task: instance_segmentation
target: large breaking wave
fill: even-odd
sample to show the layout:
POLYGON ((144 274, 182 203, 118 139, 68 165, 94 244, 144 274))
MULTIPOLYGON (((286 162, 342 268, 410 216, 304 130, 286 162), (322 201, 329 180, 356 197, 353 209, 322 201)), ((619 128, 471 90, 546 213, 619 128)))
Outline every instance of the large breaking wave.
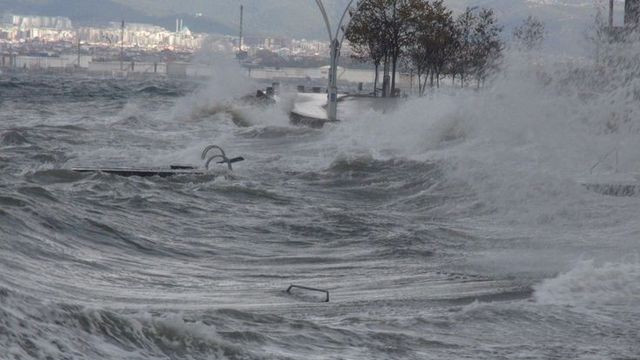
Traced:
POLYGON ((0 136, 0 206, 0 345, 9 358, 128 358, 132 359, 287 358, 515 358, 637 357, 637 325, 624 319, 638 319, 638 197, 605 197, 582 186, 585 181, 606 181, 621 174, 633 176, 638 166, 639 106, 633 65, 614 75, 598 64, 565 62, 553 58, 512 55, 506 70, 486 89, 444 89, 405 103, 387 114, 371 110, 319 130, 294 127, 288 123, 287 106, 259 107, 237 100, 255 87, 226 64, 210 84, 135 81, 126 86, 82 79, 60 85, 48 78, 2 82, 4 123, 0 136), (165 179, 120 179, 106 174, 78 175, 68 169, 75 165, 106 165, 159 166, 171 164, 199 165, 199 151, 213 142, 249 159, 232 176, 165 179), (312 298, 289 296, 282 291, 293 281, 330 288, 332 304, 316 304, 312 298), (34 87, 47 107, 22 97, 34 87), (65 95, 52 100, 60 86, 67 87, 65 95))

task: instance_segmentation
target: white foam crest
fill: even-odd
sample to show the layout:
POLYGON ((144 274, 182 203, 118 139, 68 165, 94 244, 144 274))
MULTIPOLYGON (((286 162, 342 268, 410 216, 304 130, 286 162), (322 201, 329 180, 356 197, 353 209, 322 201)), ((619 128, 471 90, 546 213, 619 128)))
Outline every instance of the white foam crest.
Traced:
POLYGON ((595 305, 630 306, 636 306, 640 301, 640 262, 616 263, 606 263, 598 265, 595 261, 580 261, 573 269, 554 278, 546 280, 536 287, 534 296, 537 302, 543 304, 586 306, 595 305))
POLYGON ((293 107, 293 103, 295 99, 295 94, 291 93, 284 93, 279 96, 278 104, 271 106, 251 106, 239 107, 238 112, 248 121, 248 125, 257 126, 277 126, 286 127, 290 126, 289 113, 293 107))
MULTIPOLYGON (((640 160, 634 155, 640 152, 639 116, 640 104, 635 100, 634 89, 640 87, 635 81, 629 81, 621 88, 608 89, 591 84, 601 82, 600 74, 591 74, 598 67, 590 63, 558 63, 552 58, 531 58, 518 54, 507 57, 507 70, 491 85, 479 91, 467 89, 463 91, 445 90, 424 98, 411 100, 392 113, 384 114, 370 111, 336 129, 330 140, 343 152, 366 151, 376 154, 442 160, 450 166, 449 176, 468 182, 486 205, 508 212, 532 211, 531 202, 538 202, 537 210, 528 217, 536 223, 547 221, 549 200, 576 200, 584 190, 578 182, 590 174, 590 168, 613 150, 618 150, 617 171, 640 171, 640 160)), ((616 167, 613 156, 609 156, 594 171, 607 176, 616 167)), ((567 210, 561 205, 553 211, 559 213, 567 210)))
POLYGON ((3 350, 3 355, 12 358, 67 358, 74 355, 82 354, 81 358, 102 358, 108 355, 117 358, 143 359, 162 357, 180 357, 180 354, 188 353, 207 358, 226 359, 225 351, 237 352, 239 357, 246 350, 222 338, 215 325, 199 320, 189 320, 181 313, 152 314, 143 312, 121 314, 113 311, 58 304, 48 301, 43 303, 29 297, 25 297, 11 293, 1 293, 5 290, 0 288, 0 306, 4 315, 0 320, 0 330, 7 336, 0 336, 0 346, 3 350))
POLYGON ((227 105, 235 99, 254 92, 258 87, 246 74, 238 62, 228 58, 212 55, 213 63, 212 68, 215 69, 212 76, 204 87, 192 94, 181 99, 176 105, 173 110, 173 118, 184 120, 188 120, 193 118, 194 114, 214 108, 227 105))
MULTIPOLYGON (((640 84, 631 78, 613 85, 603 78, 609 75, 596 71, 602 67, 588 62, 558 62, 552 58, 523 58, 520 54, 507 57, 507 69, 494 83, 479 91, 467 89, 463 91, 445 90, 424 98, 411 100, 394 112, 383 114, 371 111, 352 121, 346 121, 333 129, 325 142, 326 147, 335 146, 334 158, 343 153, 368 153, 376 157, 407 157, 418 160, 436 161, 444 167, 446 180, 453 184, 464 183, 470 187, 472 196, 451 206, 473 216, 464 219, 464 226, 492 240, 477 246, 486 251, 470 260, 473 266, 489 267, 500 274, 519 272, 542 274, 563 270, 570 263, 580 257, 611 261, 635 248, 640 227, 637 217, 640 207, 637 198, 608 197, 589 191, 582 184, 589 176, 606 183, 617 169, 613 156, 601 161, 605 155, 617 149, 619 153, 617 168, 620 173, 640 172, 640 115, 640 105, 635 94, 640 84), (600 161, 600 165, 590 174, 591 167, 600 161)), ((636 68, 616 69, 633 75, 636 68)))
POLYGON ((398 109, 391 113, 384 113, 372 110, 368 110, 358 114, 358 118, 346 121, 334 130, 334 136, 333 140, 344 152, 356 151, 378 153, 387 153, 402 156, 408 156, 417 155, 436 148, 457 123, 460 118, 456 109, 459 103, 465 101, 464 96, 468 92, 464 91, 460 94, 439 94, 429 98, 413 99, 401 104, 398 109))

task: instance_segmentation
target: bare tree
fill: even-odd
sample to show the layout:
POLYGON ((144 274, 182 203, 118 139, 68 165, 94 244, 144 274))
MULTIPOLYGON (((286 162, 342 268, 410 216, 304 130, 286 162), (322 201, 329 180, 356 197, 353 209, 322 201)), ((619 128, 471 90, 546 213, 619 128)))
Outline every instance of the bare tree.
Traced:
MULTIPOLYGON (((448 66, 455 54, 457 47, 455 26, 451 10, 447 9, 442 0, 437 0, 432 3, 424 1, 414 7, 414 16, 408 19, 412 24, 412 40, 406 51, 418 74, 418 81, 420 85, 422 74, 430 78, 429 83, 431 87, 439 86, 440 78, 446 66, 448 66)), ((420 94, 424 93, 427 82, 426 77, 424 85, 420 86, 420 94)))
POLYGON ((492 9, 481 9, 477 16, 477 21, 473 38, 473 68, 477 83, 478 88, 484 83, 487 77, 497 71, 500 65, 504 48, 504 44, 500 36, 502 31, 502 27, 498 25, 497 19, 492 9))
POLYGON ((362 62, 371 61, 375 68, 374 91, 374 96, 377 96, 379 77, 379 68, 385 57, 387 41, 384 36, 384 28, 380 18, 375 17, 380 13, 380 6, 383 5, 382 1, 367 1, 361 8, 359 13, 352 22, 347 32, 346 37, 350 44, 353 51, 352 58, 362 62))
POLYGON ((474 12, 475 9, 467 7, 465 11, 456 18, 455 25, 455 44, 456 48, 455 55, 451 58, 450 71, 454 80, 457 74, 461 79, 461 87, 464 87, 467 76, 473 72, 474 52, 474 39, 476 26, 478 19, 474 12))
POLYGON ((443 0, 365 0, 346 36, 355 51, 355 57, 363 61, 371 60, 375 67, 377 84, 379 66, 384 65, 383 96, 395 95, 396 74, 400 60, 417 75, 419 91, 422 95, 429 83, 432 87, 439 87, 441 77, 446 73, 451 74, 455 83, 455 77, 459 74, 463 88, 468 76, 475 76, 479 86, 491 74, 498 69, 503 48, 503 43, 500 37, 502 29, 497 23, 496 15, 492 10, 469 8, 455 19, 443 0))
MULTIPOLYGON (((383 96, 395 94, 396 77, 398 62, 410 39, 410 31, 407 16, 412 16, 412 6, 427 0, 362 0, 366 2, 361 7, 359 12, 354 17, 351 28, 346 38, 357 48, 363 49, 367 48, 370 54, 379 57, 378 66, 382 64, 384 69, 383 96)), ((375 58, 371 55, 371 60, 375 62, 375 58)))
POLYGON ((431 65, 432 69, 430 82, 432 87, 434 86, 434 76, 436 80, 436 86, 440 87, 440 78, 446 66, 450 65, 452 58, 456 55, 457 49, 457 34, 451 10, 447 9, 443 0, 435 0, 432 6, 433 20, 431 28, 430 40, 431 46, 431 65))
POLYGON ((416 74, 418 81, 418 91, 421 96, 424 92, 427 84, 427 77, 431 70, 430 58, 432 50, 428 47, 429 43, 428 35, 430 35, 431 25, 433 21, 433 9, 428 1, 420 0, 415 0, 412 5, 413 10, 411 14, 405 17, 409 23, 409 33, 410 39, 405 47, 405 57, 408 63, 416 74), (423 76, 425 78, 423 83, 423 76))
POLYGON ((545 25, 538 17, 528 16, 523 22, 523 23, 515 28, 513 32, 513 39, 517 46, 525 50, 529 51, 541 48, 546 35, 545 25))

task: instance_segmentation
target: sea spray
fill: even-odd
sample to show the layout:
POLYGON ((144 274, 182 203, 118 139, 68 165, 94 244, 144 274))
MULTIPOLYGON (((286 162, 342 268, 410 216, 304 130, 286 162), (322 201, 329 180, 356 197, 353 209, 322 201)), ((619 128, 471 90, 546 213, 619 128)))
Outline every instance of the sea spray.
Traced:
POLYGON ((545 304, 582 306, 635 306, 640 300, 640 264, 636 262, 610 263, 597 264, 594 260, 578 262, 570 271, 561 274, 554 278, 546 280, 535 287, 535 298, 538 303, 545 304))

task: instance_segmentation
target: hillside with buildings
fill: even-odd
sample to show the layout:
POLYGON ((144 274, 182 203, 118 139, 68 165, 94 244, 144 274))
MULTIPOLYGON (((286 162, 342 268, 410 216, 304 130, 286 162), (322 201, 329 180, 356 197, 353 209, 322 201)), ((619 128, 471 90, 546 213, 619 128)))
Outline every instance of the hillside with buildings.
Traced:
POLYGON ((191 29, 198 32, 217 33, 231 33, 236 31, 237 26, 228 27, 210 18, 184 8, 174 11, 170 11, 161 4, 135 7, 126 2, 120 3, 110 0, 0 0, 0 16, 10 14, 36 15, 54 17, 67 17, 77 24, 90 26, 97 25, 105 25, 110 22, 124 20, 128 22, 143 23, 148 23, 172 29, 174 20, 178 16, 185 19, 190 25, 191 29), (154 12, 153 9, 161 9, 154 12))
MULTIPOLYGON (((79 2, 75 0, 0 0, 5 10, 0 19, 0 51, 2 55, 0 66, 27 69, 50 68, 91 68, 141 71, 140 63, 146 71, 158 72, 158 65, 179 62, 190 63, 201 50, 234 56, 239 51, 237 35, 239 16, 239 8, 237 0, 218 0, 214 1, 186 0, 181 3, 171 0, 104 1, 90 0, 79 2), (214 31, 201 24, 206 23, 223 30, 214 31), (16 8, 24 12, 9 12, 16 8), (122 29, 121 18, 126 20, 122 29)), ((328 47, 320 17, 313 1, 285 0, 244 0, 245 16, 244 49, 248 55, 245 65, 260 67, 320 67, 327 63, 328 47)), ((592 22, 596 7, 581 0, 522 0, 450 0, 451 8, 457 12, 471 4, 495 8, 507 38, 515 22, 531 14, 545 20, 547 32, 559 35, 547 42, 548 50, 561 49, 565 55, 572 55, 572 50, 582 48, 586 30, 592 22)), ((338 12, 346 0, 325 0, 326 5, 333 17, 338 17, 338 12)), ((614 22, 618 24, 622 22, 622 6, 618 6, 614 22)), ((349 46, 343 50, 343 64, 349 64, 349 46)))
MULTIPOLYGON (((190 30, 196 32, 234 35, 238 32, 239 12, 239 4, 243 4, 245 8, 245 33, 249 36, 265 37, 276 36, 322 39, 326 38, 326 32, 314 1, 290 0, 188 0, 180 1, 166 0, 0 0, 0 8, 6 13, 68 17, 77 24, 91 25, 123 20, 128 22, 147 23, 173 29, 176 16, 183 18, 190 30)), ((549 32, 560 34, 549 42, 548 48, 566 51, 579 52, 585 31, 593 21, 597 1, 579 0, 446 0, 447 6, 457 12, 461 11, 467 6, 480 6, 496 9, 501 23, 505 26, 506 34, 510 34, 510 29, 529 15, 533 15, 543 20, 549 32)), ((332 18, 337 19, 348 0, 325 0, 325 5, 332 18)), ((618 22, 621 22, 621 12, 618 12, 618 22)))
MULTIPOLYGON (((189 19, 173 18, 173 29, 151 24, 114 21, 102 24, 89 25, 74 21, 67 17, 58 16, 5 14, 0 19, 0 68, 16 71, 85 71, 102 74, 124 73, 128 74, 137 73, 186 76, 190 74, 197 75, 208 72, 206 64, 214 53, 231 58, 240 51, 238 36, 191 31, 189 19), (200 56, 201 52, 209 55, 200 56)), ((283 66, 318 67, 325 65, 328 52, 328 43, 324 41, 300 39, 285 37, 268 37, 252 35, 244 38, 243 52, 247 55, 243 61, 247 67, 279 67, 283 66)))

